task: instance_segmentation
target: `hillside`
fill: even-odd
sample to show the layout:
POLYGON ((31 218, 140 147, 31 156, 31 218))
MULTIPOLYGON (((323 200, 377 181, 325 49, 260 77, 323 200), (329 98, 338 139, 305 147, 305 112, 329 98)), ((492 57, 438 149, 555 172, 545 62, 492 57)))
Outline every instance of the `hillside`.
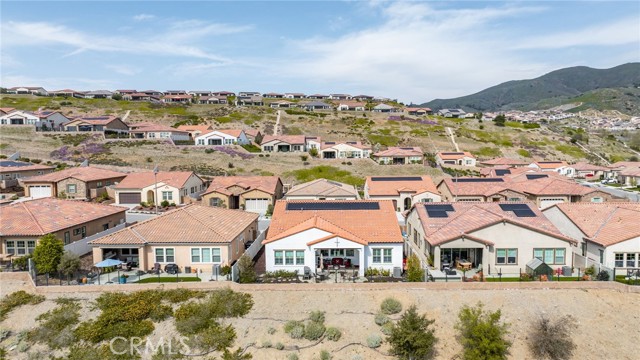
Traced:
POLYGON ((436 99, 421 105, 434 109, 451 108, 462 108, 467 111, 489 111, 514 109, 523 110, 531 110, 538 109, 549 104, 555 106, 566 103, 580 101, 575 99, 585 96, 589 99, 587 107, 599 110, 616 110, 631 114, 637 114, 640 106, 640 92, 636 91, 640 83, 640 63, 629 63, 608 69, 595 69, 583 66, 567 68, 554 71, 535 79, 511 81, 500 84, 471 95, 450 99, 436 99), (609 88, 612 91, 602 91, 609 88))

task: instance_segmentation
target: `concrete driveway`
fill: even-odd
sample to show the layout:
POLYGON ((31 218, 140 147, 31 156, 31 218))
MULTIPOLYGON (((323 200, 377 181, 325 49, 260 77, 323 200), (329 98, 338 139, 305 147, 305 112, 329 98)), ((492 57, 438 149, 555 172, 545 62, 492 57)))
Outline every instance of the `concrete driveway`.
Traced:
POLYGON ((580 182, 581 185, 599 189, 620 198, 625 198, 632 202, 640 202, 640 193, 630 191, 626 191, 620 188, 608 186, 600 183, 596 183, 580 182))

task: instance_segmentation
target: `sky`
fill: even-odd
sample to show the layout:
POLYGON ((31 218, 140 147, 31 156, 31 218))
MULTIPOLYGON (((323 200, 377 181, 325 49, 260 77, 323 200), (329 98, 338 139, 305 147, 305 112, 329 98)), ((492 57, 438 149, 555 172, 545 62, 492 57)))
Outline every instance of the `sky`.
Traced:
POLYGON ((364 94, 391 98, 406 103, 421 103, 432 99, 464 96, 505 81, 534 78, 557 69, 573 66, 607 68, 640 60, 640 1, 510 1, 424 1, 215 1, 20 1, 0 0, 0 86, 42 86, 49 90, 70 88, 74 90, 123 89, 242 91, 364 94))

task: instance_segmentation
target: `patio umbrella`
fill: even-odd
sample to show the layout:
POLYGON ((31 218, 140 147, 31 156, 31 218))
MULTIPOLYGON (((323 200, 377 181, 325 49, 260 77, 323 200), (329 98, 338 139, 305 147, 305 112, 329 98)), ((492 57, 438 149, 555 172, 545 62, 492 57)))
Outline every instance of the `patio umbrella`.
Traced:
POLYGON ((102 268, 107 267, 116 266, 121 264, 122 262, 122 261, 114 259, 106 259, 94 265, 96 267, 102 268))

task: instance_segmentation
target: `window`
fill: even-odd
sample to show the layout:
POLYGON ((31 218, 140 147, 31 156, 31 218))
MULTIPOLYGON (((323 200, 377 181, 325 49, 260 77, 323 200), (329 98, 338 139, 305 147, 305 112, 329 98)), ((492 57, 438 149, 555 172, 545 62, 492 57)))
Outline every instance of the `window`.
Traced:
POLYGON ((385 249, 376 248, 378 249, 372 249, 373 255, 373 263, 392 263, 392 249, 388 248, 383 248, 385 249))
POLYGON ((156 248, 155 251, 155 262, 160 263, 172 263, 175 261, 174 250, 173 248, 156 248))
POLYGON ((200 263, 201 261, 200 253, 200 249, 198 248, 192 248, 191 251, 191 262, 194 263, 200 263))
POLYGON ((169 201, 173 200, 173 192, 169 191, 164 191, 162 192, 162 196, 163 202, 164 200, 169 201))
POLYGON ((496 249, 496 264, 512 265, 517 264, 517 249, 496 249))
POLYGON ((624 254, 622 253, 616 253, 615 256, 615 267, 624 267, 624 254))
POLYGON ((599 249, 599 254, 600 264, 604 264, 604 251, 601 249, 599 249))
POLYGON ((383 249, 383 262, 386 263, 391 263, 392 261, 392 249, 383 249))
POLYGON ((344 249, 331 249, 330 252, 330 256, 335 257, 343 257, 344 255, 344 249))
POLYGON ((423 202, 433 202, 433 199, 429 198, 424 198, 420 201, 423 202))
POLYGON ((588 243, 584 242, 582 244, 582 254, 581 254, 582 256, 586 256, 587 252, 587 244, 588 243))
POLYGON ((67 184, 67 193, 71 194, 75 194, 76 192, 76 184, 67 184))
POLYGON ((518 202, 522 200, 519 198, 509 198, 508 201, 514 202, 518 202))
POLYGON ((635 267, 636 258, 636 254, 634 253, 627 253, 626 256, 626 267, 635 267))
POLYGON ((601 197, 593 197, 591 200, 591 202, 596 203, 601 203, 603 202, 603 198, 601 197))
POLYGON ((105 186, 110 186, 111 185, 111 181, 107 180, 105 183, 105 186))
POLYGON ((102 183, 100 180, 98 183, 97 181, 96 187, 102 187, 102 183))
POLYGON ((77 228, 73 230, 73 236, 78 236, 80 234, 81 230, 81 228, 77 228))
POLYGON ((350 257, 354 257, 355 255, 355 250, 353 249, 346 249, 345 252, 345 256, 350 257))
POLYGON ((413 240, 415 244, 418 244, 418 234, 416 229, 414 229, 413 232, 413 240))
POLYGON ((557 249, 534 249, 534 257, 539 259, 548 264, 554 264, 558 265, 565 264, 565 249, 559 248, 557 249))
POLYGON ((71 242, 70 239, 70 232, 68 231, 67 230, 64 234, 64 244, 66 245, 70 243, 71 242))
POLYGON ((230 145, 233 144, 233 139, 225 139, 224 142, 226 145, 230 145))
POLYGON ((205 145, 205 143, 204 139, 198 139, 198 145, 205 145))
POLYGON ((191 263, 221 263, 221 252, 220 248, 191 248, 191 263))
POLYGON ((13 241, 6 241, 6 246, 8 255, 9 254, 15 254, 15 242, 13 241))
POLYGON ((109 224, 107 223, 105 224, 103 224, 103 231, 105 231, 109 229, 109 224))
POLYGON ((271 152, 275 149, 274 148, 273 146, 264 146, 264 151, 271 152))
POLYGON ((209 199, 209 205, 215 207, 220 207, 222 204, 222 200, 220 198, 214 197, 209 199))
POLYGON ((274 253, 274 265, 304 265, 305 256, 303 250, 275 250, 274 253))

